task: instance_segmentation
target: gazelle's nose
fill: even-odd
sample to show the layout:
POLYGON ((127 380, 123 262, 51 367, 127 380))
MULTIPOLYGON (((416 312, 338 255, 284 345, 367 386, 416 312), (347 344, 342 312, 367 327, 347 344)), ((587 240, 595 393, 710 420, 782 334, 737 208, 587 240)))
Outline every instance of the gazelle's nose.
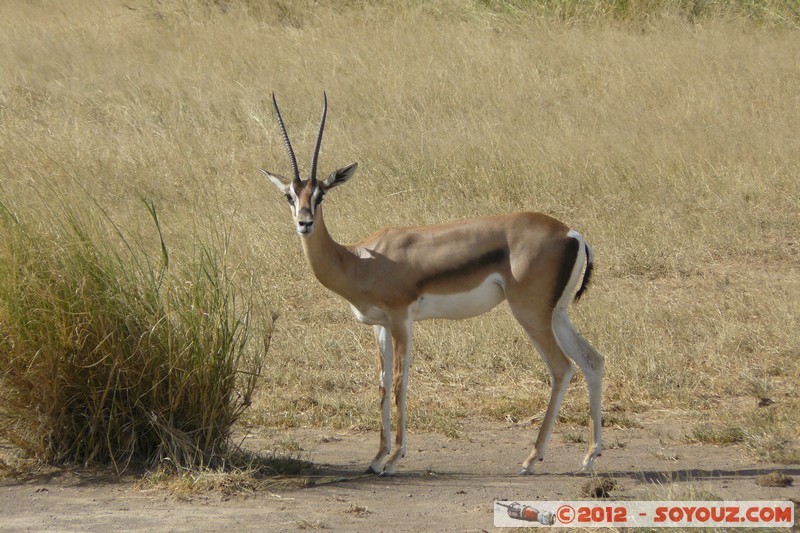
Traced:
POLYGON ((306 208, 301 208, 296 218, 297 222, 297 229, 298 233, 302 235, 306 235, 310 234, 313 228, 314 220, 313 215, 310 209, 306 208))
POLYGON ((314 219, 311 217, 302 216, 297 218, 297 232, 302 235, 309 235, 313 229, 314 219))

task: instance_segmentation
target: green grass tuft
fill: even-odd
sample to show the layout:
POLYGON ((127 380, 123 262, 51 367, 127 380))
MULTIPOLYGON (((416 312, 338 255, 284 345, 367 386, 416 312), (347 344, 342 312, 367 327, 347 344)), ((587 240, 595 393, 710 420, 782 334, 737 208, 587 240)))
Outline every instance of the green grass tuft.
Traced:
POLYGON ((178 467, 207 466, 228 448, 232 427, 250 402, 269 345, 270 325, 253 321, 251 294, 236 286, 226 263, 227 235, 217 232, 201 238, 184 266, 172 264, 154 204, 146 204, 161 248, 157 260, 126 238, 109 220, 93 209, 81 211, 70 207, 16 213, 9 201, 4 201, 0 221, 0 438, 9 440, 36 459, 51 462, 112 463, 119 472, 132 463, 168 463, 178 467))

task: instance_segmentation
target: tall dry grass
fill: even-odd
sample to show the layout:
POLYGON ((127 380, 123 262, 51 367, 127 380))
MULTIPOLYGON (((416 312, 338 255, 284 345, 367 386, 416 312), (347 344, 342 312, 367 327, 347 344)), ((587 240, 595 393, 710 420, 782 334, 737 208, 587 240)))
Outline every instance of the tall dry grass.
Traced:
MULTIPOLYGON (((748 443, 773 442, 787 460, 797 460, 800 285, 798 254, 800 175, 800 44, 796 4, 789 2, 517 2, 469 2, 399 3, 387 1, 334 4, 303 2, 84 2, 80 9, 45 3, 4 5, 0 23, 0 168, 4 188, 22 200, 43 183, 64 180, 63 168, 89 182, 101 204, 111 206, 122 224, 138 225, 134 207, 142 195, 155 199, 172 242, 190 242, 192 215, 216 201, 229 217, 235 239, 230 253, 269 291, 280 318, 251 424, 377 427, 377 355, 370 330, 354 323, 347 305, 318 285, 305 265, 281 198, 257 175, 258 166, 285 173, 287 165, 270 106, 271 90, 278 94, 302 164, 307 170, 324 89, 331 100, 321 170, 359 161, 359 175, 326 199, 327 222, 337 240, 354 241, 385 225, 423 224, 515 210, 539 210, 560 218, 585 234, 597 253, 597 282, 573 314, 579 328, 607 358, 605 402, 627 411, 661 408, 697 411, 699 421, 740 425, 748 443), (754 407, 762 395, 776 401, 770 408, 754 407)), ((410 427, 457 434, 459 417, 479 415, 522 420, 543 410, 548 394, 546 370, 506 309, 468 321, 421 323, 416 329, 409 402, 410 427)), ((584 423, 587 406, 582 382, 576 379, 563 409, 568 423, 584 423)))
POLYGON ((256 297, 232 282, 226 256, 226 236, 213 230, 197 239, 189 264, 170 266, 169 254, 154 205, 148 205, 160 254, 152 257, 114 225, 109 215, 86 199, 80 209, 53 197, 37 211, 19 212, 12 203, 0 202, 0 437, 39 461, 98 463, 112 464, 120 473, 132 463, 187 468, 216 465, 232 455, 232 430, 250 403, 269 344, 268 317, 252 317, 256 297))

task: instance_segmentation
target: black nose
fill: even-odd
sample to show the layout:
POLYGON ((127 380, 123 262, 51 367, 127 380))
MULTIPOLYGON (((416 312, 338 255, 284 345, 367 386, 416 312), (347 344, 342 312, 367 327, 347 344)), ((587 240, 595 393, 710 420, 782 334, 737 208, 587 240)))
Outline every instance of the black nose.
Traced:
POLYGON ((313 220, 311 220, 305 221, 301 220, 297 222, 301 228, 308 229, 313 225, 313 220))

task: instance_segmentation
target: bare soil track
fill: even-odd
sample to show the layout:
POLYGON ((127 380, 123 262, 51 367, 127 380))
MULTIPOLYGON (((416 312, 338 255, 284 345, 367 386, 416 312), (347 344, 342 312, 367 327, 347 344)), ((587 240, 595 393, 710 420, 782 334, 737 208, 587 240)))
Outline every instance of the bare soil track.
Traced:
MULTIPOLYGON (((569 442, 586 428, 571 430, 557 429, 547 455, 535 476, 515 475, 533 440, 535 427, 467 419, 461 426, 462 436, 454 440, 438 434, 410 434, 408 453, 396 477, 386 478, 362 474, 378 441, 374 433, 317 429, 274 430, 268 437, 247 437, 248 448, 269 450, 275 442, 294 442, 320 468, 312 486, 300 489, 272 488, 244 494, 201 493, 182 498, 161 489, 142 489, 133 481, 73 470, 45 478, 7 479, 0 483, 0 530, 169 530, 174 531, 327 529, 353 531, 477 531, 493 529, 493 500, 522 500, 586 499, 581 490, 591 477, 576 474, 586 444, 569 442)), ((798 484, 782 487, 765 487, 756 483, 756 477, 775 470, 786 476, 800 477, 800 465, 779 465, 756 462, 740 445, 722 447, 685 443, 686 429, 675 413, 653 412, 638 416, 642 427, 631 429, 608 428, 605 432, 606 451, 597 463, 597 475, 616 480, 611 499, 751 499, 800 500, 798 484)))

